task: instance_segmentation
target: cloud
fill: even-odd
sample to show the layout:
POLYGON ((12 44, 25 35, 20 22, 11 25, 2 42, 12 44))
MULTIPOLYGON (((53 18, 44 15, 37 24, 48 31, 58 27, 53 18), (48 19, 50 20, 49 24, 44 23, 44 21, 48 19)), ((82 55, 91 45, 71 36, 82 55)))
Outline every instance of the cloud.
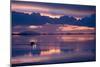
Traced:
POLYGON ((31 15, 17 12, 12 12, 12 23, 13 21, 12 25, 43 25, 48 23, 51 24, 64 24, 75 25, 84 26, 95 27, 96 23, 96 15, 95 14, 88 16, 85 17, 79 20, 78 20, 74 17, 66 16, 62 16, 59 18, 51 18, 48 16, 41 16, 41 14, 39 13, 32 13, 31 15))
POLYGON ((32 2, 26 2, 14 1, 16 2, 12 2, 11 7, 12 11, 22 12, 25 13, 29 13, 29 14, 33 12, 37 12, 41 14, 41 13, 45 15, 46 16, 52 17, 53 15, 53 17, 56 16, 54 17, 58 16, 62 16, 67 15, 76 17, 81 18, 92 14, 95 13, 95 6, 89 6, 75 5, 71 5, 65 4, 67 5, 63 4, 54 4, 46 3, 32 2))

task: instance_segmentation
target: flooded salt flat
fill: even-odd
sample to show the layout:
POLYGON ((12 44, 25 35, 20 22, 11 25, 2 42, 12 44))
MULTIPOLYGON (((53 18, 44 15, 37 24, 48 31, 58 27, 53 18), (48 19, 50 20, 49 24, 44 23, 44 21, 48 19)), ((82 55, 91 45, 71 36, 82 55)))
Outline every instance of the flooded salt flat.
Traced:
POLYGON ((87 34, 83 34, 85 35, 41 35, 35 36, 29 35, 31 36, 27 35, 28 36, 13 35, 12 38, 13 42, 12 40, 12 64, 25 63, 44 62, 45 60, 47 64, 47 62, 50 63, 52 62, 53 64, 53 60, 55 62, 56 60, 67 62, 69 61, 81 61, 81 58, 83 61, 83 58, 88 60, 95 60, 95 35, 89 34, 91 35, 87 34), (30 45, 31 40, 32 41, 36 41, 36 43, 35 48, 30 45), (73 59, 73 58, 77 58, 74 60, 73 59), (68 59, 70 60, 65 60, 68 59), (43 58, 44 56, 44 60, 43 58), (20 63, 19 61, 20 59, 20 63), (33 59, 35 60, 32 60, 33 59))

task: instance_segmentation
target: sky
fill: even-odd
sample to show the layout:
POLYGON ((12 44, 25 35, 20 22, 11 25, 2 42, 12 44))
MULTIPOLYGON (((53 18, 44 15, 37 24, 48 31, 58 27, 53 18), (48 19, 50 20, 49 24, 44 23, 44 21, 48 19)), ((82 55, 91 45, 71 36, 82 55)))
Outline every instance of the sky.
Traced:
POLYGON ((11 6, 11 10, 14 11, 19 12, 26 13, 30 14, 34 12, 37 13, 39 13, 43 16, 48 16, 52 18, 58 18, 65 15, 72 16, 76 18, 76 19, 80 19, 86 16, 88 16, 92 14, 95 14, 95 8, 97 7, 93 6, 89 6, 83 5, 85 6, 80 5, 76 5, 64 4, 57 4, 51 3, 53 4, 49 3, 45 3, 35 2, 30 2, 16 1, 12 1, 11 6))

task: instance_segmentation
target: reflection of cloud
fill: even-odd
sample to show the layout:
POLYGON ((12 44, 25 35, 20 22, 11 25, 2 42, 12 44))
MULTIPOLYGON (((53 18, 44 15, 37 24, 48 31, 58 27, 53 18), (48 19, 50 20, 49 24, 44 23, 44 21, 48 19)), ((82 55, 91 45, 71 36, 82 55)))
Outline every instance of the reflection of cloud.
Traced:
POLYGON ((60 25, 59 30, 64 31, 69 31, 82 30, 95 30, 95 28, 90 27, 80 26, 68 25, 63 25, 65 26, 61 26, 60 25))
POLYGON ((17 34, 16 35, 21 33, 19 32, 13 32, 13 34, 17 34))
POLYGON ((94 35, 67 35, 69 36, 65 35, 63 36, 59 36, 59 39, 63 40, 61 41, 70 42, 74 42, 77 41, 75 42, 79 41, 78 42, 90 40, 94 40, 94 35))
POLYGON ((19 29, 17 28, 22 28, 22 26, 21 25, 17 25, 12 28, 19 29))
POLYGON ((30 42, 37 42, 37 39, 33 38, 28 41, 30 42))
POLYGON ((61 50, 58 48, 53 48, 51 49, 50 49, 46 51, 42 51, 41 54, 42 55, 46 55, 57 54, 61 53, 61 50))
POLYGON ((41 25, 43 26, 39 25, 32 25, 22 26, 24 25, 21 26, 17 25, 19 26, 14 26, 13 28, 13 32, 18 32, 29 31, 33 31, 41 33, 62 33, 60 32, 65 33, 94 33, 95 32, 95 28, 91 27, 81 26, 69 25, 65 24, 63 25, 59 24, 55 25, 56 24, 52 25, 54 24, 48 24, 46 25, 41 25))

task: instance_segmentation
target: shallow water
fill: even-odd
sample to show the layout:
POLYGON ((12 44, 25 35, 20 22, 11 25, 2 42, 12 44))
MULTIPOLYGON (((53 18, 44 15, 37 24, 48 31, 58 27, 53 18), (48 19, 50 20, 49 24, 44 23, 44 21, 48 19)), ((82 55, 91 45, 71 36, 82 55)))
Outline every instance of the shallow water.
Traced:
MULTIPOLYGON (((35 58, 39 59, 38 58, 43 58, 40 60, 42 61, 37 61, 39 62, 41 62, 45 60, 46 59, 46 63, 47 62, 51 63, 49 62, 52 62, 49 60, 53 59, 55 62, 54 58, 57 56, 59 57, 55 59, 57 60, 58 59, 60 61, 64 60, 66 62, 68 61, 63 59, 69 59, 73 61, 73 58, 79 57, 79 58, 74 60, 74 61, 78 61, 84 58, 91 60, 95 60, 95 35, 84 34, 82 35, 42 35, 34 36, 30 35, 32 36, 26 35, 28 36, 13 35, 12 38, 12 60, 14 59, 18 60, 20 59, 24 60, 23 59, 28 63, 29 62, 36 62, 34 61, 38 62, 36 61, 38 60, 30 61, 32 60, 25 60, 26 59, 35 58), (30 42, 32 41, 35 41, 36 43, 35 47, 30 46, 30 42), (44 60, 43 57, 44 57, 45 57, 44 60), (49 59, 47 59, 45 58, 47 58, 49 59)), ((19 63, 24 63, 23 61, 19 63)), ((11 62, 13 63, 16 61, 11 62)))

